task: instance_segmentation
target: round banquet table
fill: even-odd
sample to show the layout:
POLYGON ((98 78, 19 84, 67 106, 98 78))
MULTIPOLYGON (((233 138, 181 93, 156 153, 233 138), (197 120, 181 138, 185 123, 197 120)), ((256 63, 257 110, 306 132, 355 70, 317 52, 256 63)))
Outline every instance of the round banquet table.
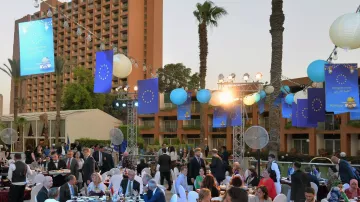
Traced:
MULTIPOLYGON (((3 202, 8 202, 9 189, 4 189, 0 188, 0 201, 3 202)), ((31 198, 31 189, 27 189, 26 187, 24 194, 24 200, 30 200, 31 198)))

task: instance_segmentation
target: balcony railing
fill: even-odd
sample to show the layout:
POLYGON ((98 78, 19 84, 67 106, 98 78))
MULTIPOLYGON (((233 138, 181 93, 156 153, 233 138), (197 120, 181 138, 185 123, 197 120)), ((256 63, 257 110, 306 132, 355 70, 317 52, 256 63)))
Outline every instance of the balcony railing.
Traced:
POLYGON ((181 127, 185 130, 200 130, 200 120, 198 119, 194 119, 192 120, 184 121, 183 127, 181 127))
POLYGON ((334 118, 336 117, 332 114, 327 114, 326 117, 325 122, 322 122, 318 123, 317 131, 318 130, 340 130, 340 127, 341 121, 337 119, 334 118))
POLYGON ((146 120, 148 121, 143 121, 141 125, 139 127, 140 130, 147 130, 151 129, 155 127, 155 122, 150 120, 146 120))
POLYGON ((162 126, 161 128, 161 132, 176 132, 177 131, 177 127, 175 126, 162 126))
POLYGON ((164 111, 172 110, 176 108, 177 106, 171 103, 164 103, 164 106, 161 107, 161 110, 164 111))

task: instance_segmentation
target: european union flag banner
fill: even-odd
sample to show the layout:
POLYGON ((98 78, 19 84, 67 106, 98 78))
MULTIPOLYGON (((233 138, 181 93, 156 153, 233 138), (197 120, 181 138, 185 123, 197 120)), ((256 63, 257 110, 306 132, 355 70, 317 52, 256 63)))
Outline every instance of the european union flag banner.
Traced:
POLYGON ((309 127, 307 128, 317 127, 317 123, 310 123, 308 119, 308 108, 307 103, 308 105, 308 100, 306 99, 298 99, 297 102, 297 116, 298 114, 297 123, 297 127, 309 127))
POLYGON ((326 100, 326 112, 360 112, 359 103, 359 96, 358 75, 357 64, 325 64, 325 78, 326 100))
POLYGON ((158 78, 151 78, 153 79, 139 80, 138 81, 138 114, 147 114, 158 113, 159 111, 159 89, 158 78))
POLYGON ((188 92, 188 96, 186 101, 183 104, 178 106, 177 109, 177 120, 191 120, 191 92, 188 92))
POLYGON ((258 103, 258 108, 259 114, 262 114, 265 110, 265 98, 261 99, 258 103))
POLYGON ((350 115, 350 120, 360 120, 360 112, 351 112, 350 115))
POLYGON ((230 124, 228 125, 233 126, 241 126, 242 124, 242 117, 241 106, 239 105, 235 106, 234 107, 229 114, 229 120, 230 124))
POLYGON ((18 27, 19 29, 19 36, 20 58, 20 75, 23 76, 38 74, 54 72, 54 46, 53 31, 52 18, 47 18, 41 20, 19 23, 18 27))
POLYGON ((224 108, 220 107, 216 107, 215 109, 214 107, 213 122, 213 128, 222 128, 227 127, 227 120, 228 114, 224 108))
POLYGON ((96 52, 96 65, 95 69, 94 88, 94 93, 110 93, 111 91, 112 85, 113 65, 113 50, 108 50, 106 51, 96 52))
POLYGON ((292 104, 292 126, 297 127, 298 112, 297 111, 297 105, 294 101, 292 104))
POLYGON ((281 101, 282 111, 282 117, 285 118, 292 118, 292 105, 290 105, 286 103, 284 97, 281 101))
POLYGON ((325 89, 323 88, 309 88, 308 91, 308 108, 309 106, 308 115, 308 119, 310 123, 324 122, 325 120, 325 89))

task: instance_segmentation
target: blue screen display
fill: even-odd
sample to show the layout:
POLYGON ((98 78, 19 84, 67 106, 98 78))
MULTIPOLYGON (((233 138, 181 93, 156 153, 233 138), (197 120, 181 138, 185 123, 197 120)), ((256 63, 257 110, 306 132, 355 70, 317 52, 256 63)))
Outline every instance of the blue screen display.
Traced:
POLYGON ((20 52, 20 72, 21 76, 24 76, 38 74, 54 72, 54 48, 53 33, 52 18, 48 18, 40 20, 19 23, 19 30, 20 52))

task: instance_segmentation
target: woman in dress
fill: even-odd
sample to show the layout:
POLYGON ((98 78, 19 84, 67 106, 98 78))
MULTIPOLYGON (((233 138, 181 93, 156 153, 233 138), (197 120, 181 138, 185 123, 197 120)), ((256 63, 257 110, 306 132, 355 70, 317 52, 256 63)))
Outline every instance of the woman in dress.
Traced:
POLYGON ((256 194, 255 201, 258 202, 272 202, 271 198, 269 196, 267 188, 264 186, 259 186, 256 190, 256 194))
POLYGON ((101 175, 98 173, 93 173, 91 176, 92 181, 89 185, 87 189, 88 196, 97 196, 102 197, 104 195, 107 188, 105 184, 102 181, 101 175))
POLYGON ((260 180, 259 185, 259 186, 263 186, 267 187, 268 193, 271 199, 274 199, 276 196, 277 195, 274 181, 270 178, 270 174, 269 174, 268 170, 264 170, 262 174, 263 178, 260 180))
POLYGON ((207 174, 203 180, 201 187, 202 188, 206 188, 210 190, 211 192, 211 196, 214 197, 219 197, 220 193, 220 192, 216 185, 216 181, 214 177, 212 176, 214 175, 208 174, 208 176, 207 174))
POLYGON ((195 189, 200 189, 201 185, 202 182, 205 177, 205 173, 203 168, 201 167, 199 171, 199 174, 196 178, 194 184, 195 189))
POLYGON ((25 163, 27 164, 31 164, 34 160, 35 162, 35 156, 31 145, 29 145, 28 144, 27 149, 25 152, 25 163))
POLYGON ((81 159, 81 154, 78 150, 75 154, 75 158, 78 164, 79 178, 80 179, 77 179, 79 190, 81 189, 83 183, 82 168, 84 163, 84 159, 82 157, 81 159))

